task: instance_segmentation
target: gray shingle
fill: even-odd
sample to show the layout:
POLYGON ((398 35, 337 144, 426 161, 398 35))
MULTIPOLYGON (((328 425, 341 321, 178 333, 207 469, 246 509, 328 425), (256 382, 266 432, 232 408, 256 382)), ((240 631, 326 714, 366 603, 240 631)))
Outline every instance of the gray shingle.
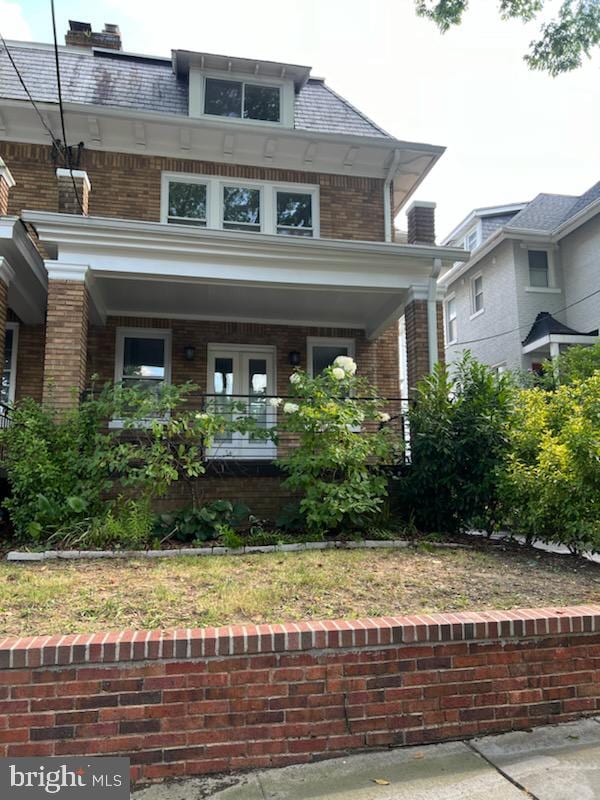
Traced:
MULTIPOLYGON (((59 56, 64 101, 68 102, 122 108, 159 113, 188 115, 188 84, 173 73, 170 60, 126 56, 116 53, 84 53, 62 49, 59 56)), ((319 80, 309 80, 297 96, 295 108, 295 128, 302 130, 387 138, 389 135, 319 80)), ((10 51, 33 97, 41 102, 57 102, 56 76, 53 50, 41 47, 11 45, 10 51)), ((0 48, 0 98, 26 100, 26 96, 3 48, 0 48)))
POLYGON ((549 194, 539 194, 521 211, 513 217, 506 227, 511 228, 550 231, 557 227, 569 214, 571 210, 578 200, 577 196, 549 194))

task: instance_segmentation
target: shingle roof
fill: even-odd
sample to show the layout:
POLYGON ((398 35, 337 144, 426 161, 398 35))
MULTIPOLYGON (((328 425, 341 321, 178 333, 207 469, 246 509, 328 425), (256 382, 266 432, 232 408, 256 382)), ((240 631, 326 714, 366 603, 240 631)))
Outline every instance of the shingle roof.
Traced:
MULTIPOLYGON (((159 113, 188 115, 188 83, 173 73, 170 60, 130 55, 117 52, 97 52, 85 53, 75 50, 61 49, 59 53, 63 99, 67 102, 124 108, 159 113)), ((319 80, 309 80, 296 97, 295 124, 296 129, 329 133, 388 138, 388 134, 319 80)), ((54 53, 48 46, 9 45, 11 54, 25 82, 35 99, 41 102, 57 102, 57 94, 54 53)), ((4 48, 0 48, 0 98, 26 100, 26 95, 9 61, 4 48)))
POLYGON ((599 330, 588 332, 583 332, 577 331, 562 323, 556 319, 548 312, 543 311, 538 314, 529 332, 522 343, 525 346, 548 335, 556 334, 577 335, 585 335, 596 336, 599 330))
POLYGON ((506 227, 511 228, 551 231, 570 219, 600 197, 600 180, 584 193, 578 196, 551 194, 539 194, 521 211, 513 217, 506 227))

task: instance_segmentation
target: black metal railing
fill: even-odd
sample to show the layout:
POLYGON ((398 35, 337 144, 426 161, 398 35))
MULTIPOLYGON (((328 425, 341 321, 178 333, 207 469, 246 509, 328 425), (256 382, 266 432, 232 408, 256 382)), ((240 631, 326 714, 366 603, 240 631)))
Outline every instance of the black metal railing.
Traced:
POLYGON ((1 435, 2 431, 8 428, 12 423, 12 410, 11 406, 3 402, 0 402, 0 467, 4 459, 5 451, 5 445, 1 435))

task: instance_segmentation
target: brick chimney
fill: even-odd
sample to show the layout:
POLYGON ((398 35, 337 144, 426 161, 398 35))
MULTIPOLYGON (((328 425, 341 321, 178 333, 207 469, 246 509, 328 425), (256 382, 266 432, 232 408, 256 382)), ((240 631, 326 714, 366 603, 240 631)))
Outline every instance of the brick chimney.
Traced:
POLYGON ((0 216, 4 215, 8 215, 8 210, 9 190, 16 184, 10 172, 3 159, 0 156, 0 216))
POLYGON ((89 194, 91 190, 91 184, 86 171, 82 170, 72 170, 64 168, 57 168, 56 172, 58 188, 58 211, 62 213, 87 216, 89 205, 89 194))
POLYGON ((122 46, 121 37, 118 25, 106 23, 102 32, 93 32, 90 23, 69 20, 69 30, 68 30, 65 37, 65 42, 67 46, 87 47, 90 48, 95 47, 122 50, 122 46))
POLYGON ((407 242, 410 244, 435 245, 435 211, 436 205, 434 202, 420 201, 414 201, 409 208, 407 212, 408 230, 407 242))

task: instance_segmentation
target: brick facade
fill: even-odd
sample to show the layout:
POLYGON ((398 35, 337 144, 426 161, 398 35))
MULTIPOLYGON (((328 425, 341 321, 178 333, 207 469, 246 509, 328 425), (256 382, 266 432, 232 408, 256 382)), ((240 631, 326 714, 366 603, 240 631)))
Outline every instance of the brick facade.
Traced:
POLYGON ((72 172, 65 170, 61 170, 62 173, 68 172, 65 174, 57 174, 58 200, 58 210, 60 213, 80 215, 88 215, 89 203, 89 195, 90 183, 84 172, 82 175, 80 170, 73 170, 72 172))
MULTIPOLYGON (((429 373, 429 352, 428 337, 427 300, 413 300, 405 307, 407 366, 409 393, 412 397, 417 382, 429 373)), ((438 353, 438 360, 444 362, 443 303, 436 303, 437 317, 438 353)))
POLYGON ((48 284, 48 303, 45 345, 43 399, 51 404, 59 411, 71 408, 79 402, 79 395, 85 387, 86 375, 86 357, 88 333, 88 290, 84 281, 51 280, 48 284))
POLYGON ((0 216, 8 214, 9 200, 9 186, 3 175, 0 174, 0 216))
POLYGON ((123 632, 0 640, 0 710, 6 723, 0 739, 0 756, 120 755, 130 758, 134 782, 308 762, 365 749, 443 741, 566 721, 600 712, 600 606, 497 612, 438 614, 363 620, 160 631, 123 632))
MULTIPOLYGON (((224 176, 264 181, 318 184, 320 191, 320 235, 325 238, 384 241, 383 179, 317 173, 142 155, 83 150, 80 168, 87 172, 93 188, 89 204, 89 215, 153 221, 160 221, 161 172, 165 171, 224 176)), ((58 188, 49 146, 9 142, 2 145, 2 152, 17 183, 11 193, 8 211, 17 215, 24 209, 58 211, 58 188)))

